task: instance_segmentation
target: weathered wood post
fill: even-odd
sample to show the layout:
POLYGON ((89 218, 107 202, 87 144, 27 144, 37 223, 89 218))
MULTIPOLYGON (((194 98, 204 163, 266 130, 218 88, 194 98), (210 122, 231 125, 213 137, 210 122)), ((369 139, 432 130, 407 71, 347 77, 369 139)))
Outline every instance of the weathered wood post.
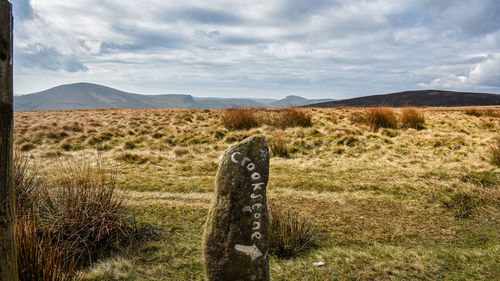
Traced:
POLYGON ((14 225, 15 221, 14 199, 15 193, 13 183, 13 95, 13 74, 12 69, 13 65, 12 58, 13 27, 12 8, 11 4, 6 0, 0 0, 0 108, 0 281, 13 281, 18 280, 17 265, 17 259, 15 247, 14 225))
POLYGON ((236 280, 250 280, 269 281, 269 260, 268 256, 269 238, 269 220, 267 208, 266 189, 269 172, 269 152, 265 136, 257 135, 246 139, 228 148, 221 159, 215 182, 215 193, 205 226, 203 240, 204 265, 206 274, 206 280, 213 281, 236 280))

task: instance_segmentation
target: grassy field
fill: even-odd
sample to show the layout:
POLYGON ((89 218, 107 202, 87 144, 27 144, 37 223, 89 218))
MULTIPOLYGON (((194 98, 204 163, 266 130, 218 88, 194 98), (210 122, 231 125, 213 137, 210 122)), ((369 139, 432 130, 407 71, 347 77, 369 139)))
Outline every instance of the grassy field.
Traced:
MULTIPOLYGON (((287 259, 270 256, 271 280, 500 280, 500 164, 495 162, 494 154, 500 135, 500 118, 493 114, 476 116, 465 108, 423 108, 418 110, 425 115, 425 127, 419 130, 402 127, 373 129, 359 120, 364 109, 339 108, 335 109, 305 109, 312 117, 312 126, 284 128, 272 122, 280 114, 279 110, 260 109, 253 112, 257 120, 266 122, 248 130, 228 130, 222 124, 223 110, 182 110, 178 109, 140 110, 115 109, 66 111, 15 112, 15 147, 31 156, 45 174, 50 175, 57 163, 67 158, 77 162, 100 155, 111 169, 116 169, 119 188, 126 198, 126 206, 140 224, 151 226, 158 235, 131 249, 122 249, 85 270, 84 280, 203 280, 201 240, 203 226, 211 198, 219 157, 229 145, 254 134, 264 134, 271 144, 281 143, 289 157, 271 157, 268 199, 273 207, 299 213, 313 223, 319 231, 317 246, 297 256, 287 259), (312 266, 316 261, 324 261, 324 267, 312 266)), ((401 116, 401 109, 395 109, 396 116, 401 116)))

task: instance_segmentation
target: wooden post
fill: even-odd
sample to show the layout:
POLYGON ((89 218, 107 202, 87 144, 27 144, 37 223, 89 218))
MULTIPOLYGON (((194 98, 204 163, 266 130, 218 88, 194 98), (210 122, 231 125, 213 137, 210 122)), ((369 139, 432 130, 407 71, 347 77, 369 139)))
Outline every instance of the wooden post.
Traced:
POLYGON ((17 258, 15 246, 14 226, 15 222, 15 193, 13 181, 13 69, 12 55, 13 51, 13 28, 12 5, 6 0, 0 0, 0 281, 14 281, 18 280, 17 264, 17 258))

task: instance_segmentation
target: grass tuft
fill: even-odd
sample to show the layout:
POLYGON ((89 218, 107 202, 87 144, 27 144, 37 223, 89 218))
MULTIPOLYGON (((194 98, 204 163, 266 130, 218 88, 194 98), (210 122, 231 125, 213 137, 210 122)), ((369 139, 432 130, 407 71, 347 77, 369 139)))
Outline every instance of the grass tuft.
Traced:
POLYGON ((479 117, 483 114, 482 113, 479 109, 475 108, 468 108, 465 110, 465 114, 467 115, 479 117))
POLYGON ((124 201, 115 193, 116 183, 116 171, 109 171, 104 168, 102 160, 98 159, 95 164, 85 159, 83 164, 69 161, 58 165, 56 175, 52 180, 50 188, 41 191, 39 201, 39 208, 42 219, 48 222, 49 233, 54 237, 58 237, 71 245, 73 257, 81 264, 85 264, 89 262, 105 249, 109 250, 113 242, 119 240, 128 234, 128 225, 124 213, 124 201))
POLYGON ((269 145, 272 155, 277 157, 288 158, 288 146, 281 134, 276 134, 276 135, 269 139, 269 145))
POLYGON ((445 207, 450 210, 457 219, 464 219, 468 218, 475 212, 478 207, 479 203, 479 199, 471 194, 466 192, 458 192, 452 196, 450 200, 444 203, 445 207))
POLYGON ((485 117, 492 117, 496 118, 500 117, 500 112, 492 109, 486 109, 482 110, 477 108, 468 108, 465 110, 465 114, 468 115, 478 117, 484 116, 485 117))
POLYGON ((375 131, 381 128, 397 128, 398 125, 397 118, 392 108, 386 107, 374 107, 366 110, 366 120, 369 126, 375 131))
POLYGON ((259 124, 252 109, 242 108, 233 108, 225 110, 222 116, 222 122, 223 126, 230 130, 240 130, 253 128, 258 126, 259 124))
POLYGON ((491 150, 491 163, 499 167, 500 167, 500 137, 498 137, 495 144, 491 145, 490 152, 491 150))
POLYGON ((16 218, 15 231, 15 235, 17 251, 18 275, 20 281, 31 281, 35 280, 42 281, 63 281, 78 280, 75 261, 72 257, 71 248, 63 244, 62 241, 53 238, 45 229, 41 228, 34 217, 30 215, 16 218))
POLYGON ((37 198, 36 196, 45 185, 45 183, 39 175, 38 166, 32 163, 27 155, 19 151, 14 151, 14 159, 13 163, 14 167, 13 171, 14 175, 14 181, 16 196, 15 198, 16 202, 16 212, 21 215, 29 214, 35 211, 34 204, 36 204, 37 198))
POLYGON ((401 118, 401 123, 403 127, 408 128, 413 128, 419 130, 426 128, 425 127, 425 118, 424 114, 418 111, 414 108, 403 108, 401 118))
POLYGON ((312 127, 312 119, 311 114, 303 110, 300 110, 294 107, 289 107, 284 109, 280 113, 279 119, 277 123, 278 126, 283 128, 292 127, 312 127))
POLYGON ((270 241, 270 252, 280 258, 290 258, 298 256, 316 245, 316 240, 318 235, 318 231, 309 218, 300 215, 289 211, 284 211, 274 207, 269 207, 270 225, 271 238, 270 241))
POLYGON ((479 186, 485 188, 491 188, 500 187, 500 173, 492 171, 472 171, 474 172, 470 172, 460 178, 464 182, 468 182, 479 186))

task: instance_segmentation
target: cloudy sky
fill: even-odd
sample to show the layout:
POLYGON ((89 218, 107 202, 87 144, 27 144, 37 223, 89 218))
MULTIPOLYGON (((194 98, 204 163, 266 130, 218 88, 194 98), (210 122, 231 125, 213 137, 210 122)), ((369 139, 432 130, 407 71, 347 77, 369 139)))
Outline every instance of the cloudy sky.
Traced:
POLYGON ((184 93, 196 96, 240 97, 266 97, 279 98, 292 94, 313 98, 342 98, 415 89, 446 89, 500 93, 500 0, 380 0, 211 0, 207 1, 181 0, 10 0, 14 7, 15 27, 14 93, 29 93, 46 89, 57 85, 83 81, 101 84, 129 92, 153 94, 168 93, 184 93))

